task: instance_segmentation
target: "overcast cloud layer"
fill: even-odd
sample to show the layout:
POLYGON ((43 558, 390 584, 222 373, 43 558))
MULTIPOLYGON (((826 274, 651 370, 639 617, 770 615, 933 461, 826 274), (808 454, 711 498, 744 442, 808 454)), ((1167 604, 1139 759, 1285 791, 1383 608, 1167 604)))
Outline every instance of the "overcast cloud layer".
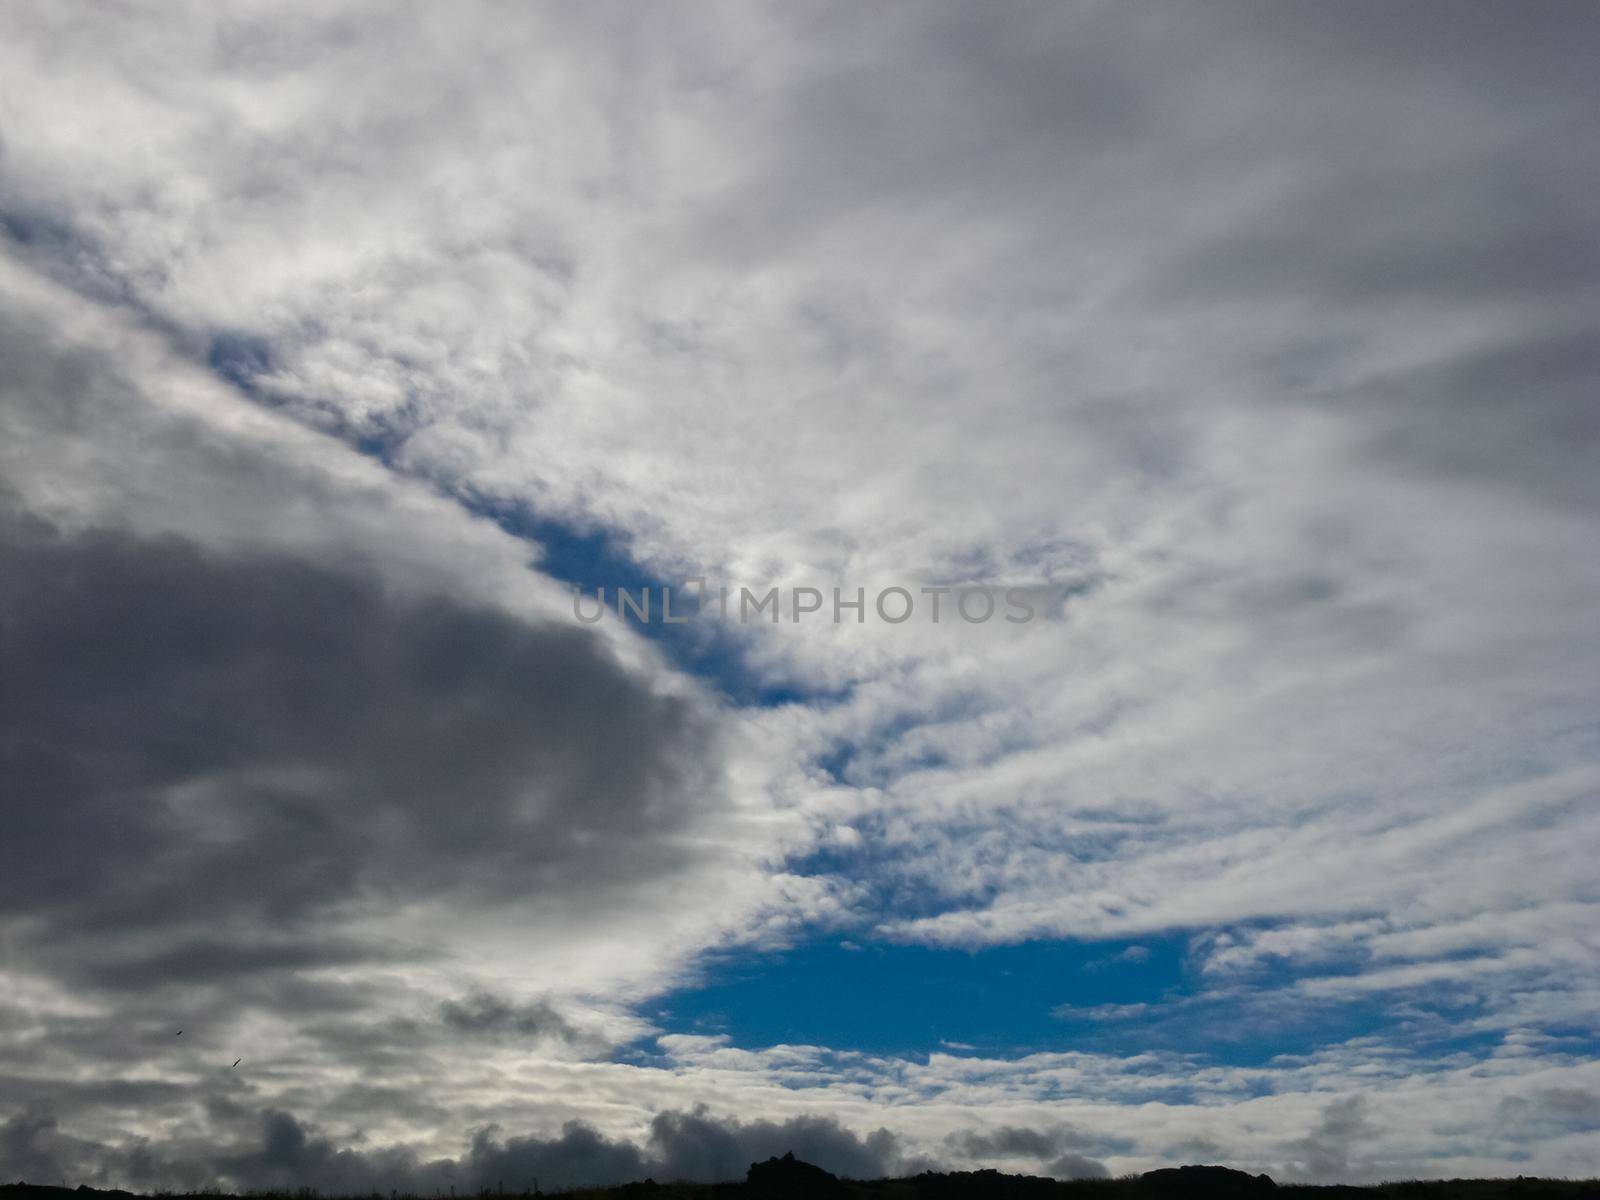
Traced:
POLYGON ((353 1190, 726 1177, 787 1148, 846 1175, 984 1164, 1070 1177, 1206 1159, 1318 1181, 1471 1174, 1599 1174, 1600 676, 1600 217, 1600 11, 1573 3, 876 5, 7 5, 0 78, 0 1179, 353 1190), (671 1026, 655 1001, 725 963, 822 938, 878 949, 1091 941, 1135 968, 1176 940, 1184 985, 1103 1004, 1091 970, 1061 981, 1057 1019, 1121 1031, 1119 1045, 928 1045, 904 1058, 853 1045, 770 1045, 671 1026), (809 621, 727 628, 713 648, 573 619, 564 584, 576 552, 587 575, 810 587, 1048 586, 1061 600, 1028 625, 809 621), (1307 1052, 1232 1054, 1247 1034, 1294 1027, 1307 1052))

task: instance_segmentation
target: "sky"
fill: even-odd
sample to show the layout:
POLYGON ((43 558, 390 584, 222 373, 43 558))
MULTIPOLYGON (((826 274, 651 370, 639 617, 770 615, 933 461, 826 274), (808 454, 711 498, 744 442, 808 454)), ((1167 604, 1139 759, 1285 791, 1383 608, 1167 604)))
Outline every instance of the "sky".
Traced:
POLYGON ((984 1167, 1071 1178, 1206 1161, 1313 1182, 1486 1175, 1600 1176, 1600 468, 1599 9, 1573 2, 832 4, 12 3, 0 58, 0 1179, 152 1189, 314 1187, 330 1193, 725 1178, 786 1149, 845 1176, 984 1167), (685 588, 780 589, 781 619, 579 620, 572 590, 685 588), (870 604, 888 588, 1024 589, 1034 620, 884 619, 870 604), (803 589, 869 597, 861 619, 795 613, 803 589))

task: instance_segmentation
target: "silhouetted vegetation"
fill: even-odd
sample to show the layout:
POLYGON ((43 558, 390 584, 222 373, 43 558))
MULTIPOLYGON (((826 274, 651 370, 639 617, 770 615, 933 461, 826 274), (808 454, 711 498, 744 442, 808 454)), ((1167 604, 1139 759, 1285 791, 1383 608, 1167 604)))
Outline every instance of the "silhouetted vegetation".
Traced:
MULTIPOLYGON (((559 1192, 479 1192, 478 1200, 529 1200, 533 1197, 559 1195, 574 1200, 1101 1200, 1241 1200, 1269 1196, 1276 1200, 1600 1200, 1600 1180, 1559 1180, 1538 1178, 1402 1181, 1367 1186, 1278 1184, 1270 1178, 1216 1166, 1169 1168, 1113 1179, 1058 1180, 989 1170, 922 1174, 903 1178, 866 1181, 842 1180, 813 1165, 787 1156, 752 1165, 745 1181, 713 1184, 643 1181, 605 1188, 582 1188, 559 1192)), ((127 1191, 18 1184, 0 1184, 0 1200, 144 1200, 127 1191)), ((313 1189, 252 1194, 252 1200, 322 1200, 313 1189)), ((159 1192, 160 1200, 212 1200, 216 1192, 179 1197, 159 1192)), ((422 1200, 418 1197, 373 1194, 353 1200, 422 1200)))

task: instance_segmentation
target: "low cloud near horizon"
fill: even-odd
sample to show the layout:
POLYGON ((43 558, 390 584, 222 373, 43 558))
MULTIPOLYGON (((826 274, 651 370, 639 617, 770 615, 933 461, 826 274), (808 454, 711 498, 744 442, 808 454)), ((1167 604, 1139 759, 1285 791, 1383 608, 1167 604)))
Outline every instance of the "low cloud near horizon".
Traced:
POLYGON ((285 1111, 259 1113, 259 1139, 203 1151, 143 1143, 115 1148, 90 1144, 62 1135, 53 1116, 36 1112, 20 1113, 0 1127, 0 1178, 47 1184, 71 1171, 97 1182, 128 1182, 146 1191, 224 1187, 249 1192, 277 1192, 311 1188, 331 1196, 395 1192, 432 1196, 485 1190, 525 1192, 611 1185, 646 1179, 714 1182, 743 1177, 750 1164, 789 1153, 846 1178, 883 1178, 905 1167, 893 1135, 881 1129, 861 1138, 827 1117, 795 1117, 781 1122, 712 1117, 704 1108, 689 1112, 663 1112, 653 1119, 643 1144, 608 1137, 582 1121, 568 1121, 555 1136, 502 1137, 494 1127, 478 1131, 460 1157, 425 1160, 403 1146, 372 1150, 336 1145, 285 1111))

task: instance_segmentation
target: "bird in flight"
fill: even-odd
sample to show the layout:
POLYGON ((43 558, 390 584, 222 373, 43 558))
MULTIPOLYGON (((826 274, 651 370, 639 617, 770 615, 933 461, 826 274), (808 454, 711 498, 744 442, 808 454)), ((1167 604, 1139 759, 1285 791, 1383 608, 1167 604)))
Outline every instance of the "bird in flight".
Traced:
POLYGON ((184 1030, 180 1029, 176 1032, 175 1036, 181 1036, 184 1030))
POLYGON ((234 1063, 231 1065, 230 1069, 237 1067, 242 1060, 242 1059, 236 1059, 234 1063))

